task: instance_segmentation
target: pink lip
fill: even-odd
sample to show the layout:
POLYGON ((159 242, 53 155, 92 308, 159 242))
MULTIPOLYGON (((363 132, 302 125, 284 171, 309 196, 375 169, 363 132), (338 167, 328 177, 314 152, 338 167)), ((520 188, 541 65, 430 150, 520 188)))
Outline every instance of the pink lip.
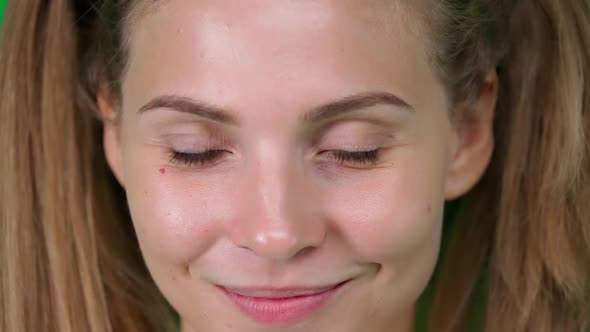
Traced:
POLYGON ((247 289, 229 289, 224 287, 218 286, 238 308, 240 311, 258 322, 266 324, 290 324, 304 319, 318 310, 332 298, 349 281, 346 281, 333 286, 311 289, 271 289, 267 288, 247 289))

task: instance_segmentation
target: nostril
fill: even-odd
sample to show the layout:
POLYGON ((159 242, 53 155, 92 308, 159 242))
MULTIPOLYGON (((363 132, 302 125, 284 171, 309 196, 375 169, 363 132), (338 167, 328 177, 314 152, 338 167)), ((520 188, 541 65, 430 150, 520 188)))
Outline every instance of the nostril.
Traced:
POLYGON ((308 247, 303 248, 296 253, 294 258, 296 258, 300 259, 311 254, 317 247, 308 246, 308 247))

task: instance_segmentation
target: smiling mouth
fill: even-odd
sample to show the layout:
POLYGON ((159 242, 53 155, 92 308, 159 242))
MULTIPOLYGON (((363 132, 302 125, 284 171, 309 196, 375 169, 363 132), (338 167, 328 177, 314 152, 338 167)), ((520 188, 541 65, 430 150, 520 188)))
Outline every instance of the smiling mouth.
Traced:
POLYGON ((242 313, 258 322, 265 324, 292 324, 305 319, 325 305, 339 293, 351 280, 348 280, 331 286, 315 288, 283 288, 279 289, 273 288, 229 288, 217 286, 227 297, 242 313))

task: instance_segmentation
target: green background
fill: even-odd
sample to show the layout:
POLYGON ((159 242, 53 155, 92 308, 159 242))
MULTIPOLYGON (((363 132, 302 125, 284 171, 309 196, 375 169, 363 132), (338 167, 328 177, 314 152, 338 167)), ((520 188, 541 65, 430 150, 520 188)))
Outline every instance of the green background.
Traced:
POLYGON ((7 0, 0 0, 0 24, 2 23, 2 19, 4 14, 4 11, 6 6, 7 0))

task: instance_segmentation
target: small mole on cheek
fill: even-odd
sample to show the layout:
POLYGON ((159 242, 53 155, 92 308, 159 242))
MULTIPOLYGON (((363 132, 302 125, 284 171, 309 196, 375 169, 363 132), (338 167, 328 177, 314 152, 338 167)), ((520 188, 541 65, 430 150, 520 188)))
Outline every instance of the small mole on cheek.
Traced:
POLYGON ((429 203, 427 203, 427 210, 428 212, 432 212, 432 205, 429 201, 429 203))
POLYGON ((159 171, 161 174, 165 174, 166 173, 166 169, 164 168, 160 168, 159 171))

